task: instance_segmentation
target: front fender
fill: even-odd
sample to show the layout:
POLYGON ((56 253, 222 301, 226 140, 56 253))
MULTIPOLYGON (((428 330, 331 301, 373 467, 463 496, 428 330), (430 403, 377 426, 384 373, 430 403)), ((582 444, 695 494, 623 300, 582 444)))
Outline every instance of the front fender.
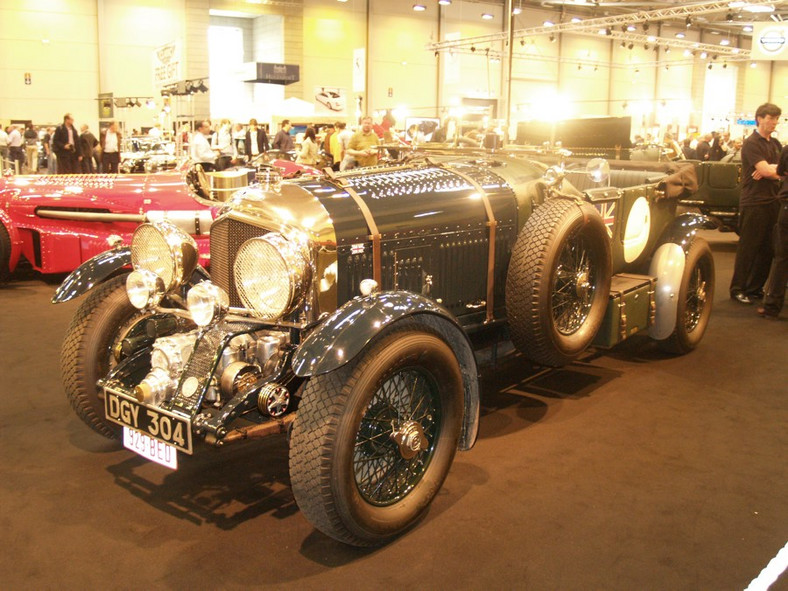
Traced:
POLYGON ((108 278, 123 267, 131 264, 131 248, 127 246, 112 249, 99 254, 85 262, 66 277, 62 284, 58 287, 52 300, 54 304, 66 302, 83 294, 108 278))
POLYGON ((292 365, 294 373, 300 377, 310 377, 327 373, 337 369, 355 358, 375 336, 394 323, 405 318, 412 318, 429 326, 438 331, 452 348, 459 362, 463 376, 465 401, 464 424, 459 447, 463 450, 470 449, 475 442, 478 432, 479 410, 479 396, 478 373, 472 347, 465 332, 449 312, 433 301, 421 295, 409 292, 383 292, 351 300, 336 311, 304 340, 294 355, 292 365))

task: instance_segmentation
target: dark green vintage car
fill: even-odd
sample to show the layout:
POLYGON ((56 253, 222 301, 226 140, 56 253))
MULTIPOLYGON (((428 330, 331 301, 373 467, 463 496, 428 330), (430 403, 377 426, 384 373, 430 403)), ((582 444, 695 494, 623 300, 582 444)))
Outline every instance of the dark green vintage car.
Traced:
MULTIPOLYGON (((479 385, 474 349, 479 337, 511 338, 517 348, 540 365, 559 366, 572 362, 590 345, 609 347, 634 334, 647 333, 672 353, 687 353, 699 343, 709 319, 714 283, 714 264, 708 245, 695 235, 708 221, 698 214, 677 215, 678 199, 696 190, 695 169, 611 171, 599 160, 577 173, 512 156, 464 157, 442 155, 402 164, 278 183, 269 176, 233 195, 210 228, 210 272, 198 266, 194 240, 166 222, 139 226, 130 246, 118 248, 108 280, 91 289, 69 327, 62 350, 63 385, 75 411, 94 430, 155 461, 176 467, 178 454, 284 432, 290 433, 290 475, 295 498, 306 517, 321 531, 349 545, 380 545, 407 530, 424 514, 447 476, 456 450, 471 449, 478 433, 479 385)), ((67 280, 70 295, 56 294, 57 302, 87 291, 96 283, 88 266, 81 269, 81 281, 67 280)))

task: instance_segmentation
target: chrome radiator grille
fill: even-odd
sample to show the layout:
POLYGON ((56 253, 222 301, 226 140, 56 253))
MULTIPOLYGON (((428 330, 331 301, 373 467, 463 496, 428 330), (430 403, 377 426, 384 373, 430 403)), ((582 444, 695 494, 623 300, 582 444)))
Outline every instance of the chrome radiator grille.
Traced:
POLYGON ((210 273, 212 282, 226 291, 229 295, 231 307, 239 307, 243 305, 236 289, 233 274, 233 267, 238 250, 243 243, 252 238, 264 235, 268 232, 261 228, 232 219, 226 218, 214 223, 211 228, 210 257, 210 273))

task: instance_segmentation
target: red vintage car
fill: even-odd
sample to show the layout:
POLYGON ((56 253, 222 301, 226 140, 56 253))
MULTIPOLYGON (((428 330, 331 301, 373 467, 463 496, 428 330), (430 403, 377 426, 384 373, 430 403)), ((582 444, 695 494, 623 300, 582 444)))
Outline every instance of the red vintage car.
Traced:
MULTIPOLYGON (((199 166, 186 164, 176 170, 147 174, 107 174, 20 176, 6 175, 0 179, 0 279, 6 278, 16 269, 21 257, 27 259, 35 270, 45 274, 70 272, 119 241, 128 245, 135 227, 146 221, 168 220, 194 237, 198 245, 203 266, 208 264, 210 227, 216 212, 234 191, 253 182, 262 168, 241 168, 213 173, 204 173, 199 166)), ((284 160, 273 160, 266 165, 286 178, 303 174, 319 174, 318 170, 284 160)))

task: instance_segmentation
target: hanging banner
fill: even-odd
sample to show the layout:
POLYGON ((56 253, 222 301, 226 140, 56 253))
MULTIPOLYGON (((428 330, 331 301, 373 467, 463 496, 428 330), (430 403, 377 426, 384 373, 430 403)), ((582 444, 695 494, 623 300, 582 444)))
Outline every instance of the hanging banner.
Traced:
POLYGON ((353 52, 353 71, 352 75, 353 85, 353 92, 365 92, 366 64, 366 56, 364 48, 356 48, 353 52))
POLYGON ((753 24, 753 30, 751 56, 752 60, 768 60, 775 61, 788 59, 788 50, 786 47, 786 38, 788 35, 788 23, 767 22, 753 24))
POLYGON ((164 86, 174 83, 182 79, 181 72, 181 49, 180 42, 174 41, 158 48, 153 51, 153 84, 155 88, 159 89, 164 86))

